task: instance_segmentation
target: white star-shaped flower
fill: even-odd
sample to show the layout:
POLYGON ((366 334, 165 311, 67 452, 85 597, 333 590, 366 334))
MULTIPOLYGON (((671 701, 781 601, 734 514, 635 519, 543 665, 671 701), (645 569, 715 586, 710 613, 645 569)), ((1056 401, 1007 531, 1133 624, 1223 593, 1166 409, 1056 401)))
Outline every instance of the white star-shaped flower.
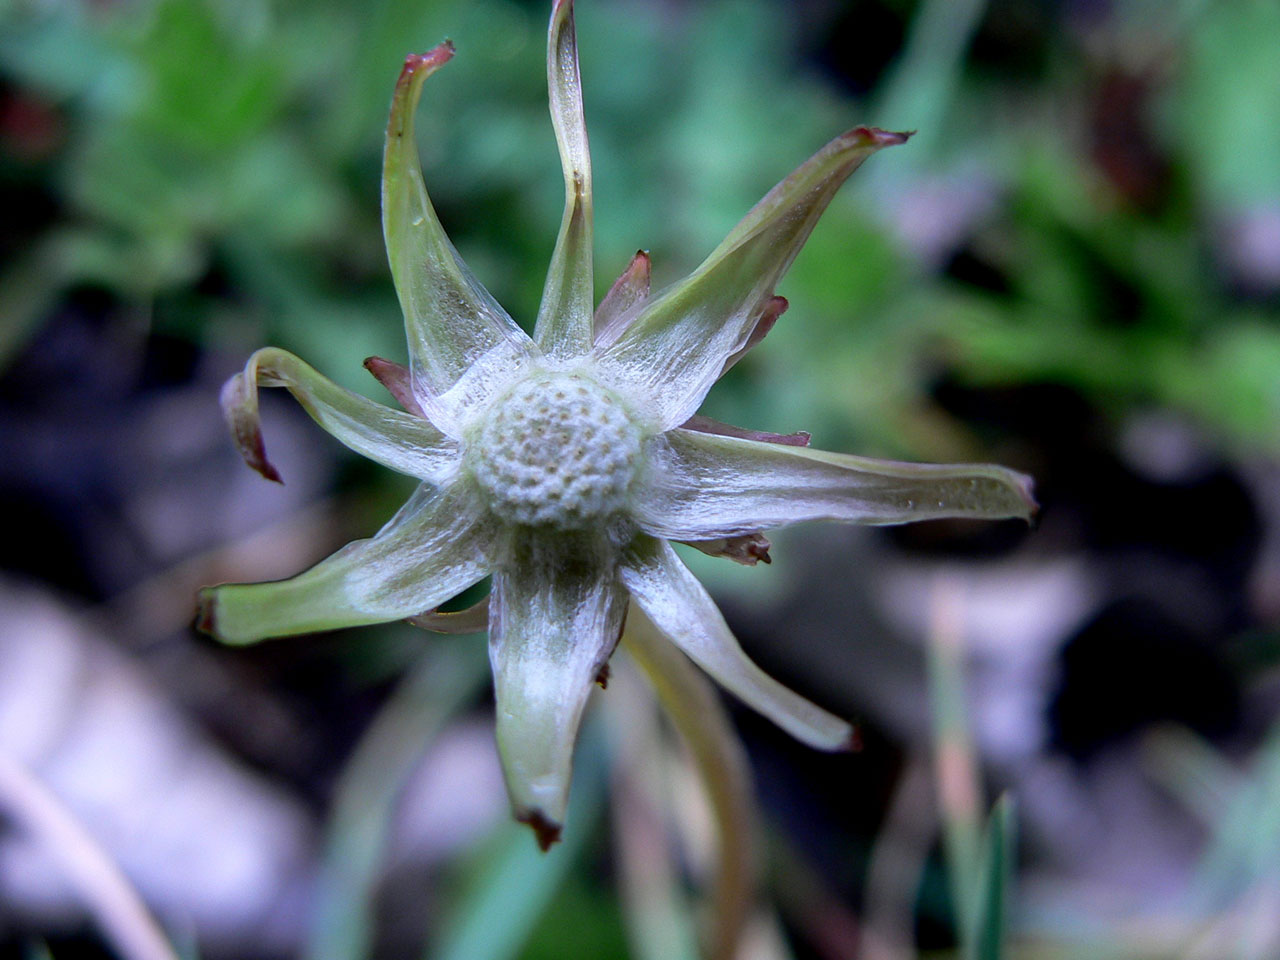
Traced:
POLYGON ((869 155, 908 136, 860 126, 832 140, 766 195, 692 274, 667 289, 650 295, 648 255, 638 256, 593 310, 591 171, 570 0, 556 0, 549 25, 548 67, 551 113, 565 174, 566 206, 532 338, 521 329, 470 273, 445 235, 425 193, 412 120, 424 80, 454 55, 450 42, 407 59, 396 88, 387 132, 383 177, 383 221, 391 269, 405 316, 409 367, 374 358, 365 363, 406 410, 396 411, 339 388, 288 352, 260 349, 224 388, 222 402, 247 463, 270 479, 280 479, 265 456, 256 402, 259 386, 287 387, 321 426, 354 451, 422 482, 409 500, 373 538, 355 542, 290 581, 210 587, 201 594, 200 626, 229 644, 402 619, 437 628, 484 627, 484 608, 449 616, 434 610, 487 575, 493 578, 486 612, 497 707, 496 735, 514 814, 534 827, 544 848, 558 837, 566 806, 574 741, 589 694, 617 645, 629 607, 734 694, 808 745, 836 750, 850 742, 851 726, 775 682, 745 656, 712 600, 674 553, 673 539, 749 564, 768 557, 764 529, 810 520, 895 524, 942 517, 1027 518, 1035 511, 1029 478, 1000 466, 907 464, 810 450, 807 435, 767 435, 716 423, 695 413, 714 382, 766 333, 787 306, 773 291, 838 188, 869 155))

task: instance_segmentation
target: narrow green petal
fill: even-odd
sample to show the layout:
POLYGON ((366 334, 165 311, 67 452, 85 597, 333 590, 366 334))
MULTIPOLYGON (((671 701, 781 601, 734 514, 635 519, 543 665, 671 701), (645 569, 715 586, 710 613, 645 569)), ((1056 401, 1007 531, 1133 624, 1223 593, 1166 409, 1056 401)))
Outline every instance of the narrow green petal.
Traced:
POLYGON ((279 473, 267 458, 261 428, 258 399, 258 387, 282 387, 287 389, 322 428, 355 452, 404 474, 438 484, 452 473, 459 459, 458 443, 446 437, 424 419, 386 407, 336 385, 293 354, 276 348, 263 348, 252 354, 243 372, 236 374, 223 387, 220 402, 238 448, 247 463, 268 479, 281 483, 279 473))
POLYGON ((770 677, 745 655, 710 596, 665 541, 639 536, 624 559, 619 575, 634 601, 654 625, 681 650, 725 688, 799 740, 818 749, 831 750, 848 749, 854 733, 851 725, 819 708, 770 677))
POLYGON ((588 140, 585 124, 572 0, 556 0, 549 24, 547 58, 550 110, 563 168, 566 191, 565 209, 556 246, 551 262, 535 328, 535 341, 546 354, 556 359, 568 359, 586 354, 591 347, 593 290, 592 242, 593 220, 591 170, 588 140))
POLYGON ((1030 519, 1037 510, 1030 477, 1000 466, 980 464, 935 465, 886 461, 687 430, 672 430, 655 442, 649 466, 636 497, 636 518, 647 533, 681 540, 729 537, 800 521, 831 520, 880 525, 944 518, 1030 519))
POLYGON ((457 437, 467 415, 481 400, 518 371, 534 350, 531 341, 472 275, 444 233, 426 192, 414 135, 414 116, 424 80, 453 56, 454 48, 448 41, 426 54, 408 56, 396 87, 386 137, 383 178, 383 226, 391 269, 404 314, 414 390, 427 416, 445 432, 457 437))
POLYGON ((593 317, 594 341, 598 348, 603 348, 615 341, 648 298, 650 287, 651 259, 647 251, 639 250, 635 255, 625 271, 617 279, 601 301, 593 317))
POLYGON ((747 347, 774 293, 774 286, 786 272, 840 185, 867 157, 883 147, 904 143, 908 136, 860 126, 836 138, 775 187, 744 218, 706 260, 689 277, 655 297, 612 345, 601 351, 602 366, 611 371, 621 389, 629 385, 660 410, 659 428, 670 429, 691 416, 732 357, 747 347))
POLYGON ((267 638, 330 630, 407 618, 442 604, 489 573, 486 551, 489 532, 473 499, 459 487, 440 491, 423 484, 389 522, 372 538, 351 543, 309 570, 289 580, 268 583, 224 585, 201 590, 199 627, 226 643, 243 644, 267 638))
POLYGON ((514 815, 534 828, 544 849, 558 838, 567 803, 574 743, 588 697, 617 643, 626 606, 625 593, 617 582, 613 553, 602 544, 562 542, 563 536, 540 538, 532 534, 513 549, 511 560, 494 572, 490 609, 490 653, 494 676, 497 713, 496 737, 514 815))

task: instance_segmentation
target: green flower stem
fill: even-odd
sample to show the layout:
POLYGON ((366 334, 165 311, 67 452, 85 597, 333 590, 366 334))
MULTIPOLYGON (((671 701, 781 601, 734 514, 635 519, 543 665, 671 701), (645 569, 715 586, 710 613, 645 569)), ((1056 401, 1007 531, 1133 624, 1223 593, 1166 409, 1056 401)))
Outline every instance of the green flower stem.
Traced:
POLYGON ((757 845, 757 817, 745 754, 724 708, 707 680, 677 648, 664 638, 636 606, 632 604, 621 643, 646 674, 661 704, 689 749, 706 790, 719 831, 718 860, 712 900, 713 920, 708 942, 708 957, 712 960, 732 960, 755 902, 758 874, 757 845))
POLYGON ((56 859, 122 960, 178 960, 178 956, 157 922, 121 870, 83 825, 53 792, 19 761, 0 751, 0 809, 41 842, 56 859))
POLYGON ((965 698, 963 655, 963 599, 959 584, 942 574, 934 583, 927 651, 927 661, 934 731, 934 767, 943 826, 943 839, 952 898, 962 942, 971 942, 977 895, 975 884, 981 869, 982 801, 976 761, 965 698))

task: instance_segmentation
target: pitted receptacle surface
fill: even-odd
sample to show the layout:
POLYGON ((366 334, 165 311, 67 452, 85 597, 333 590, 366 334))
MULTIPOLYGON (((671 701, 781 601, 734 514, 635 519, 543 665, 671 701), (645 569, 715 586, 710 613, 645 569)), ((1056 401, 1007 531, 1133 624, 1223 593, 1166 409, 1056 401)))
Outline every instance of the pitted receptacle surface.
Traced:
POLYGON ((587 377, 577 374, 541 373, 522 381, 494 404, 468 444, 467 459, 474 476, 489 497, 491 508, 502 518, 513 523, 578 528, 621 508, 639 463, 641 434, 617 400, 587 377))

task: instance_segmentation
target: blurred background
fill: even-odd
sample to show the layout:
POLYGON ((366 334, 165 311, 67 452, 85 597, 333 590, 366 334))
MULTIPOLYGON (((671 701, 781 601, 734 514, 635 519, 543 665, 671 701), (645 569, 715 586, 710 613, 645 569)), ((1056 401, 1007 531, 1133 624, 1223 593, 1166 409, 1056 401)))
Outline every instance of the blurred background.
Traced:
MULTIPOLYGON (((950 953, 962 934, 965 884, 948 883, 947 854, 1003 792, 1017 802, 1010 955, 1022 957, 1277 957, 1280 948, 1280 9, 1272 0, 579 0, 579 41, 595 170, 598 292, 645 247, 660 287, 689 271, 769 187, 835 134, 859 122, 920 133, 872 160, 841 192, 779 290, 792 305, 774 332, 712 392, 704 413, 762 430, 809 430, 817 447, 904 459, 997 461, 1035 475, 1043 509, 1039 526, 937 522, 890 530, 808 526, 777 534, 769 568, 688 556, 752 655, 779 679, 861 724, 861 753, 818 755, 731 703, 760 794, 765 887, 743 956, 834 959, 950 953), (958 747, 961 771, 937 763, 940 742, 958 747)), ((290 348, 342 385, 390 403, 360 364, 370 354, 404 360, 403 333, 379 231, 379 172, 385 115, 402 56, 452 37, 459 56, 428 85, 418 129, 428 187, 446 228, 472 269, 519 321, 535 316, 563 194, 545 98, 546 3, 508 0, 0 0, 0 827, 0 953, 30 957, 112 957, 74 879, 76 856, 32 833, 27 788, 116 862, 186 956, 217 958, 566 958, 691 956, 713 831, 686 757, 623 662, 583 732, 566 841, 546 858, 509 818, 494 749, 484 637, 441 637, 393 625, 228 651, 191 631, 194 591, 205 583, 285 577, 379 527, 411 483, 347 454, 284 396, 263 396, 268 442, 287 485, 265 483, 240 463, 218 413, 217 388, 260 345, 290 348)))

